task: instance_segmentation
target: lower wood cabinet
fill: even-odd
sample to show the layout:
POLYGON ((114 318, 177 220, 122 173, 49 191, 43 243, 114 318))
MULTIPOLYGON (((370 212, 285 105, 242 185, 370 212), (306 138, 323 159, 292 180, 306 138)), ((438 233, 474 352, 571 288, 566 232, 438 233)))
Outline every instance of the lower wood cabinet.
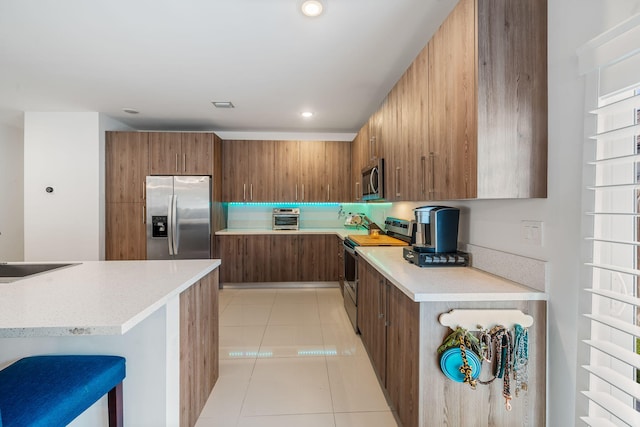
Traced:
MULTIPOLYGON (((358 325, 363 343, 394 412, 402 427, 481 426, 509 427, 514 426, 544 426, 546 413, 546 301, 438 301, 414 302, 369 264, 361 258, 358 264, 358 325), (529 329, 528 389, 516 398, 512 381, 512 410, 506 410, 503 395, 503 379, 497 379, 488 385, 478 385, 475 390, 464 384, 451 381, 441 372, 437 349, 451 330, 438 322, 439 315, 453 309, 518 309, 534 317, 534 324, 529 329)), ((489 374, 483 371, 482 378, 488 379, 489 374)))
POLYGON ((107 203, 105 208, 106 220, 105 256, 107 260, 146 260, 146 240, 145 207, 145 203, 107 203))
POLYGON ((403 427, 418 426, 419 380, 419 320, 420 308, 418 303, 413 302, 375 270, 370 264, 360 261, 358 265, 358 326, 365 347, 381 383, 385 388, 389 399, 403 427))
POLYGON ((219 276, 217 268, 180 294, 180 427, 190 427, 195 425, 219 376, 219 357, 218 350, 219 338, 218 329, 219 319, 218 300, 219 276))
POLYGON ((338 275, 341 265, 337 258, 335 236, 331 234, 262 234, 260 235, 223 235, 216 238, 219 249, 219 256, 222 261, 221 270, 221 283, 261 282, 327 281, 338 281, 338 275))

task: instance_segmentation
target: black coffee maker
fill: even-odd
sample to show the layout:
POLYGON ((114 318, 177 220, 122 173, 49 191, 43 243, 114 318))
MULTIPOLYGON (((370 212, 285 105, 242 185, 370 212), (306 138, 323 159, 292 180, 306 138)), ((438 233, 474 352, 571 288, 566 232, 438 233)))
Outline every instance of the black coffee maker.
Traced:
POLYGON ((458 208, 443 206, 424 206, 414 209, 416 225, 419 236, 414 247, 403 249, 403 255, 406 260, 419 266, 468 266, 468 254, 457 251, 458 229, 460 212, 458 208))
POLYGON ((458 208, 443 206, 425 206, 414 209, 416 223, 421 237, 421 242, 417 242, 414 248, 417 252, 454 253, 457 251, 457 245, 459 216, 460 212, 458 208))

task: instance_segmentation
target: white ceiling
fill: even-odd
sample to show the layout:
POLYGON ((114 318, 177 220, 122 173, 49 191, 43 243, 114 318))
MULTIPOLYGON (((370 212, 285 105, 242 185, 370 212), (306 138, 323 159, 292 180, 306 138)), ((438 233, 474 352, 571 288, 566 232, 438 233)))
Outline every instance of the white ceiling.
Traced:
POLYGON ((323 0, 326 12, 318 18, 306 18, 298 9, 303 0, 0 0, 0 115, 18 120, 24 111, 95 111, 104 113, 137 129, 278 132, 356 132, 377 107, 455 4, 457 0, 323 0), (214 109, 210 101, 232 101, 237 108, 230 110, 214 109), (314 111, 314 118, 304 120, 299 114, 303 110, 314 111), (124 114, 122 108, 134 108, 141 112, 137 115, 124 114))

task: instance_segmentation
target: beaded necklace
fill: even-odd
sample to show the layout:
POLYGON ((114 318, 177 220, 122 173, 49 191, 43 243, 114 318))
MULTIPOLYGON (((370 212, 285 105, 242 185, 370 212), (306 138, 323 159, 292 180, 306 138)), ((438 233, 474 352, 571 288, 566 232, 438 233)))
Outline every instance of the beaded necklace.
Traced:
POLYGON ((516 396, 519 396, 520 391, 527 391, 528 387, 528 366, 529 350, 528 333, 527 329, 518 324, 514 326, 515 332, 514 355, 513 367, 515 383, 515 392, 516 396))

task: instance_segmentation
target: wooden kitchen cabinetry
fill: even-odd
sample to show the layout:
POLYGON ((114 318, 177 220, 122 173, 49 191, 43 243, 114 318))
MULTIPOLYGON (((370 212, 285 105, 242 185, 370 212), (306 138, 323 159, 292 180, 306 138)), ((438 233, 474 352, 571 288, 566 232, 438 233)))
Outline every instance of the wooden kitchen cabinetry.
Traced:
POLYGON ((546 1, 461 0, 429 42, 429 139, 433 181, 430 185, 432 199, 489 198, 521 198, 546 197, 547 119, 547 96, 546 1))
POLYGON ((145 180, 149 172, 149 153, 148 134, 140 132, 108 132, 106 136, 105 157, 105 179, 106 203, 145 202, 145 180))
POLYGON ((150 175, 213 175, 213 133, 149 132, 150 158, 150 175))
MULTIPOLYGON (((546 409, 546 302, 542 300, 491 301, 482 299, 463 301, 439 301, 437 297, 432 301, 414 302, 374 267, 361 257, 358 263, 358 326, 365 347, 394 412, 404 427, 477 426, 490 426, 503 427, 519 425, 544 426, 546 409), (479 385, 473 390, 466 384, 453 382, 441 372, 437 349, 451 330, 439 323, 439 316, 454 309, 517 309, 535 318, 534 323, 528 330, 529 350, 527 391, 515 396, 514 383, 512 379, 512 410, 506 410, 503 393, 503 379, 498 379, 487 385, 479 385)), ((489 373, 483 371, 482 378, 490 378, 489 373)), ((470 295, 474 292, 470 283, 470 295)))
POLYGON ((320 197, 319 201, 334 202, 344 202, 352 199, 350 186, 351 166, 351 147, 349 143, 340 141, 327 141, 325 144, 325 151, 324 172, 325 180, 320 197))
POLYGON ((229 202, 266 202, 275 200, 274 146, 273 141, 245 141, 236 140, 223 142, 223 200, 229 202))
POLYGON ((384 183, 385 199, 389 201, 518 198, 547 197, 547 42, 546 1, 461 0, 389 93, 379 108, 368 120, 369 140, 368 160, 380 157, 385 159, 384 183))
POLYGON ((369 147, 369 123, 365 123, 352 142, 351 147, 351 191, 353 192, 349 200, 353 200, 356 202, 361 202, 363 194, 362 181, 362 170, 366 165, 369 159, 368 153, 369 147))
POLYGON ((419 379, 419 320, 420 308, 418 303, 413 302, 375 270, 371 265, 365 262, 358 262, 358 322, 363 344, 366 348, 377 375, 385 389, 393 408, 404 427, 413 427, 418 425, 419 379))
POLYGON ((217 236, 222 264, 220 268, 221 282, 225 283, 262 282, 338 281, 338 267, 335 250, 336 246, 334 234, 270 234, 232 235, 223 235, 217 236))
POLYGON ((106 136, 105 155, 105 223, 106 228, 105 255, 107 260, 146 260, 145 195, 145 180, 148 173, 149 154, 147 134, 138 132, 108 132, 106 136))
MULTIPOLYGON (((146 177, 153 174, 184 175, 210 175, 212 179, 211 208, 211 227, 214 232, 225 227, 221 201, 222 195, 221 140, 214 133, 172 133, 150 132, 106 132, 105 157, 105 254, 107 260, 146 260, 146 216, 145 207, 146 177), (179 171, 174 172, 177 164, 179 171)), ((212 240, 212 255, 216 251, 214 238, 212 240)))
POLYGON ((106 203, 105 210, 106 221, 105 256, 105 260, 146 260, 146 236, 145 203, 106 203))
POLYGON ((348 142, 316 141, 224 141, 224 200, 230 202, 342 202, 350 200, 349 180, 351 165, 351 148, 348 142))

